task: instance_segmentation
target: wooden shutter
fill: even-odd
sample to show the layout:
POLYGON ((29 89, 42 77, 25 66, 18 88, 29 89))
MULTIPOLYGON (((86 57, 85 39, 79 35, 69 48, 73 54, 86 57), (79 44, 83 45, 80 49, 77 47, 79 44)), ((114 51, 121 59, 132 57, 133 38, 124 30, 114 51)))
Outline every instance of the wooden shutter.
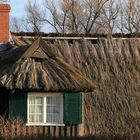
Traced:
POLYGON ((64 124, 74 125, 75 124, 81 124, 82 122, 82 93, 65 93, 64 96, 64 124))
POLYGON ((27 120, 27 93, 23 93, 21 94, 19 93, 15 93, 17 94, 13 94, 10 96, 9 103, 9 118, 12 120, 14 120, 18 118, 26 122, 27 120))

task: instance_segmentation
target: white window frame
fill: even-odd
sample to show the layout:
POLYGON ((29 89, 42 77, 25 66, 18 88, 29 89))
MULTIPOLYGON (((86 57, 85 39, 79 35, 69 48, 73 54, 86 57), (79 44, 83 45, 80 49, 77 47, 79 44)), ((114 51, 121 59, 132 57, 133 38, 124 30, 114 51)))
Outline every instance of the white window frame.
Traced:
POLYGON ((63 110, 63 94, 61 93, 48 93, 34 92, 30 92, 29 94, 28 92, 27 103, 27 124, 25 125, 30 126, 65 126, 65 124, 63 122, 63 115, 64 117, 63 110), (38 122, 34 123, 29 122, 29 97, 32 97, 30 96, 37 97, 43 97, 44 102, 43 106, 43 110, 45 110, 42 112, 47 112, 45 111, 46 109, 46 98, 44 97, 51 96, 61 96, 61 105, 60 110, 61 114, 60 118, 62 123, 58 124, 60 123, 48 123, 44 121, 46 120, 46 113, 43 113, 44 117, 43 115, 43 120, 44 122, 42 123, 36 123, 38 122))

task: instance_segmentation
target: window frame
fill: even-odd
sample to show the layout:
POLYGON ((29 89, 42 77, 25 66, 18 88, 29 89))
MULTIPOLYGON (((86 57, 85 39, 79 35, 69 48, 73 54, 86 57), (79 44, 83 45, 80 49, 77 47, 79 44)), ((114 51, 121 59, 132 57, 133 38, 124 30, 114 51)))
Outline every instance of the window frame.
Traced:
POLYGON ((27 124, 25 125, 30 126, 65 126, 63 119, 64 115, 63 108, 64 106, 63 103, 64 105, 63 101, 64 103, 63 98, 63 94, 61 93, 51 93, 53 92, 49 93, 34 92, 30 92, 29 94, 28 92, 27 101, 27 124), (60 111, 61 113, 60 118, 62 123, 50 123, 44 122, 45 119, 46 121, 46 97, 48 96, 61 96, 61 104, 60 111), (41 123, 34 122, 34 123, 29 122, 29 97, 32 97, 30 96, 37 97, 43 97, 43 101, 44 99, 43 104, 44 102, 43 106, 43 122, 41 123))

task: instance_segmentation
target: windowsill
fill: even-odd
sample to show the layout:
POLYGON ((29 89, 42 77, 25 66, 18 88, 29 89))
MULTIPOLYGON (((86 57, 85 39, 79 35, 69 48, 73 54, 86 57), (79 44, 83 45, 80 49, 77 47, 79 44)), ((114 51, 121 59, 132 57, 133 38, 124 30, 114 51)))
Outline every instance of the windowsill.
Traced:
POLYGON ((26 126, 65 126, 65 124, 56 124, 46 123, 48 124, 42 123, 27 123, 26 126))

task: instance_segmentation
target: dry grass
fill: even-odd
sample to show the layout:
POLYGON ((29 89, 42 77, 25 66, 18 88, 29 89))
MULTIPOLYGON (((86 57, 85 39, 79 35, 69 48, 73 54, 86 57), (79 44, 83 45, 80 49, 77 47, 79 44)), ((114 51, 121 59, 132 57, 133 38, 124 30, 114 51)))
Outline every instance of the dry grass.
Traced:
POLYGON ((3 140, 139 140, 140 133, 132 133, 132 132, 128 134, 129 133, 114 135, 105 135, 104 133, 100 134, 88 135, 84 137, 80 137, 74 136, 76 137, 70 136, 65 135, 63 136, 53 136, 50 134, 49 136, 48 132, 46 135, 45 133, 43 134, 41 130, 42 128, 33 127, 29 127, 25 126, 23 122, 20 120, 18 120, 18 119, 12 122, 7 120, 4 120, 1 116, 0 119, 0 139, 3 140))
POLYGON ((25 131, 23 131, 25 130, 21 128, 25 127, 24 123, 19 119, 11 121, 9 121, 5 119, 2 117, 0 117, 0 139, 3 139, 1 138, 6 139, 12 139, 22 136, 24 136, 25 131))

